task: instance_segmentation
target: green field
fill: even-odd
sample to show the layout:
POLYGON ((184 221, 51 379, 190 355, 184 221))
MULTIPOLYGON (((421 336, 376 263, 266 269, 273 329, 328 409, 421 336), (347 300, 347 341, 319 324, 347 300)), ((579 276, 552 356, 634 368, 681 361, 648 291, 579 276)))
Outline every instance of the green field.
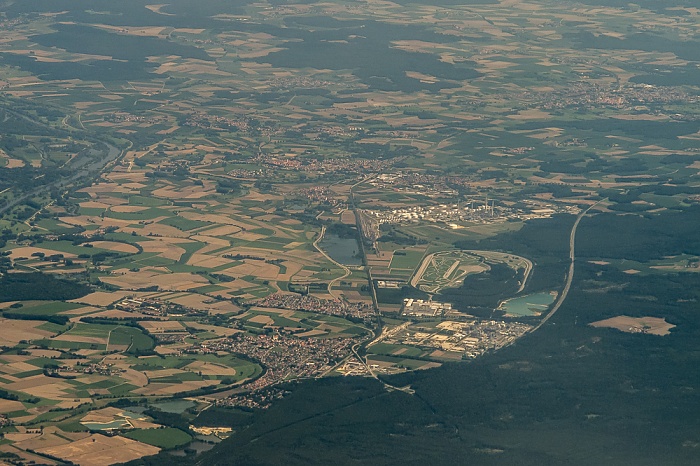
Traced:
POLYGON ((165 449, 170 449, 185 445, 191 441, 192 437, 186 433, 179 429, 168 427, 161 429, 143 429, 131 431, 124 434, 125 437, 165 449))
POLYGON ((32 340, 32 344, 42 347, 67 350, 77 350, 86 349, 99 350, 101 351, 106 349, 107 345, 99 343, 91 343, 72 341, 68 341, 44 339, 39 339, 35 340, 32 340))
POLYGON ((143 351, 152 350, 155 344, 154 340, 140 329, 131 327, 121 326, 113 329, 109 334, 109 345, 127 345, 126 353, 131 354, 137 353, 143 351))
POLYGON ((211 224, 196 220, 187 219, 182 217, 177 216, 175 217, 170 217, 159 222, 160 223, 166 225, 173 226, 181 230, 186 231, 192 230, 204 227, 211 224))
MULTIPOLYGON (((698 181, 700 50, 698 0, 465 1, 329 2, 248 2, 175 0, 152 5, 141 2, 3 1, 0 76, 0 300, 4 301, 0 387, 14 430, 39 429, 51 444, 78 438, 51 429, 84 430, 77 416, 102 407, 148 409, 169 398, 205 394, 246 412, 196 402, 179 412, 145 414, 167 429, 136 430, 127 435, 164 448, 178 448, 191 440, 186 427, 214 409, 235 432, 208 456, 176 458, 167 454, 134 462, 220 464, 525 464, 700 464, 697 408, 700 404, 699 363, 700 185, 698 181), (405 333, 435 333, 435 348, 450 348, 455 333, 437 327, 440 322, 398 314, 407 297, 450 302, 455 322, 494 320, 497 330, 480 333, 486 357, 458 364, 461 354, 395 343, 426 340, 391 337, 392 328, 410 323, 405 333), (673 326, 667 335, 632 334, 588 325, 622 315, 661 319, 673 326), (551 290, 563 297, 551 318, 504 315, 497 305, 510 297, 532 309, 551 290), (364 250, 367 257, 330 261, 314 245, 322 230, 338 236, 337 258, 364 250), (349 376, 317 381, 327 371, 337 374, 363 370, 352 349, 372 365, 372 377, 349 376), (521 340, 500 346, 516 322, 536 329, 521 340), (570 236, 577 226, 575 267, 570 269, 570 236), (264 303, 273 292, 289 303, 264 303), (268 304, 319 311, 277 310, 268 304), (283 340, 305 357, 287 354, 283 340)), ((5 450, 27 457, 3 459, 20 465, 39 460, 28 451, 45 441, 23 434, 1 438, 5 450)))
POLYGON ((424 255, 424 251, 420 251, 404 249, 405 250, 394 251, 391 261, 390 268, 395 269, 414 270, 419 264, 424 255))
POLYGON ((25 302, 22 307, 15 309, 11 309, 11 312, 22 315, 41 316, 51 316, 59 314, 63 312, 79 308, 84 306, 80 304, 55 301, 57 302, 38 302, 25 302))

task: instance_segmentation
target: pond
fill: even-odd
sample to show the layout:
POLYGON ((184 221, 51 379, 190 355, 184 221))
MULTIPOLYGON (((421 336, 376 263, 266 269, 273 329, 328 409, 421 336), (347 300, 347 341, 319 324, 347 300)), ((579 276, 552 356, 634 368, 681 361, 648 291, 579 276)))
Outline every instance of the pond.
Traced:
POLYGON ((354 238, 342 238, 336 235, 327 233, 319 244, 320 247, 334 260, 343 265, 362 265, 362 259, 358 256, 360 249, 356 239, 354 238))
POLYGON ((177 456, 187 456, 188 452, 195 451, 195 455, 198 455, 211 449, 215 446, 215 443, 209 443, 201 441, 196 440, 191 442, 186 446, 182 448, 175 450, 169 451, 170 454, 177 456))
POLYGON ((503 311, 507 314, 513 316, 536 316, 541 314, 547 310, 549 306, 553 303, 557 296, 557 292, 543 292, 511 299, 504 301, 500 304, 498 309, 503 311))

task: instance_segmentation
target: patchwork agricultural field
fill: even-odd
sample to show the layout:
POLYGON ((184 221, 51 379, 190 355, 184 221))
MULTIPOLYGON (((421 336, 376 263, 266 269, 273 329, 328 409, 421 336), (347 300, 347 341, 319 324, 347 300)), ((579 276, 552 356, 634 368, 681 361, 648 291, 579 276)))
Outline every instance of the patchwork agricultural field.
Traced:
POLYGON ((235 319, 241 321, 245 327, 260 328, 273 325, 287 331, 295 332, 300 337, 307 337, 314 336, 318 338, 353 337, 365 334, 367 331, 363 326, 354 324, 348 320, 332 316, 316 314, 311 312, 306 312, 269 308, 253 307, 246 312, 236 316, 235 319))
MULTIPOLYGON (((254 378, 261 373, 260 367, 251 362, 231 356, 205 355, 177 356, 169 354, 167 359, 152 352, 155 345, 154 339, 138 328, 112 325, 84 324, 77 323, 65 332, 47 331, 40 338, 25 340, 24 349, 16 354, 4 353, 0 370, 3 381, 3 388, 23 399, 35 399, 34 404, 48 403, 52 406, 69 407, 92 402, 96 399, 145 395, 168 394, 172 395, 223 384, 228 385, 254 378), (154 356, 137 356, 150 351, 154 356)), ((30 420, 37 416, 30 416, 24 420, 30 420)), ((44 322, 44 328, 50 327, 44 322)))
POLYGON ((698 11, 692 1, 619 3, 608 0, 570 2, 491 0, 452 2, 281 3, 172 0, 168 3, 6 0, 0 16, 0 461, 107 465, 158 455, 154 462, 217 464, 218 458, 194 456, 229 435, 235 445, 229 462, 327 464, 340 458, 367 463, 390 453, 393 461, 432 463, 442 450, 456 463, 573 464, 577 461, 697 464, 697 425, 688 420, 683 429, 652 418, 625 424, 637 412, 693 412, 697 382, 683 375, 697 365, 697 351, 666 353, 695 341, 700 208, 698 11), (612 408, 588 391, 598 376, 615 395, 612 408), (630 432, 624 448, 610 450, 607 432, 630 432), (320 450, 313 436, 283 442, 326 425, 320 450), (421 437, 433 446, 417 452, 406 440, 421 437), (352 418, 351 411, 385 430, 379 433, 352 418), (263 412, 279 402, 281 411, 263 412))

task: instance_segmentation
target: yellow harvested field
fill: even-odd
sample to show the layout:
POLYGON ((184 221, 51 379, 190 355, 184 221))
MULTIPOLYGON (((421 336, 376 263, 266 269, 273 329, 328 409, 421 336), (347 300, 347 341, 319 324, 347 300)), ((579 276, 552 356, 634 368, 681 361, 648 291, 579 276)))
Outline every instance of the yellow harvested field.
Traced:
MULTIPOLYGON (((217 224, 224 225, 238 225, 241 223, 229 217, 224 215, 212 214, 203 214, 196 212, 181 212, 180 216, 187 219, 196 220, 217 224)), ((246 227, 250 226, 244 224, 245 228, 246 227)), ((208 230, 206 234, 209 234, 208 230)))
POLYGON ((429 354, 433 357, 443 359, 461 360, 462 356, 462 353, 458 352, 444 351, 440 350, 436 350, 429 354))
POLYGON ((106 306, 122 299, 130 294, 129 292, 116 291, 114 292, 98 292, 92 293, 84 297, 68 301, 70 302, 102 307, 106 306))
POLYGON ((16 168, 20 168, 25 166, 25 162, 23 160, 12 158, 7 158, 7 163, 4 168, 10 168, 8 169, 16 168))
POLYGON ((248 320, 250 322, 257 323, 265 325, 270 325, 274 324, 274 322, 272 318, 266 315, 258 315, 253 317, 248 320))
POLYGON ((58 400, 69 397, 68 392, 74 390, 73 386, 64 382, 57 382, 55 378, 47 377, 43 375, 28 377, 21 380, 5 386, 7 390, 21 391, 33 396, 58 400))
POLYGON ((104 282, 125 289, 135 289, 142 288, 144 283, 157 286, 161 289, 168 290, 186 290, 209 283, 206 278, 198 275, 185 273, 175 273, 167 274, 154 272, 146 270, 136 272, 126 272, 120 276, 112 276, 100 278, 104 282))
POLYGON ((94 307, 88 306, 84 306, 86 307, 82 307, 75 309, 63 311, 58 314, 62 315, 83 315, 92 313, 98 310, 99 309, 94 307))
POLYGON ((147 376, 141 372, 129 368, 125 368, 125 372, 120 373, 120 377, 127 382, 138 387, 144 387, 148 385, 149 381, 147 376))
POLYGON ((169 377, 183 372, 179 369, 170 368, 172 369, 161 369, 157 370, 147 371, 144 373, 150 378, 148 379, 153 379, 165 377, 169 377))
POLYGON ((106 209, 110 208, 110 205, 102 202, 90 201, 86 201, 79 204, 81 208, 89 208, 106 209))
POLYGON ((633 333, 644 333, 662 336, 670 334, 670 330, 676 326, 669 323, 662 318, 648 317, 633 317, 621 315, 616 317, 595 322, 589 325, 600 328, 601 327, 614 328, 624 332, 633 333))
POLYGON ((12 374, 29 371, 31 370, 35 370, 37 367, 23 361, 27 360, 26 356, 22 356, 7 355, 3 359, 9 362, 0 366, 0 369, 5 373, 12 374))
MULTIPOLYGON (((46 464, 57 464, 54 462, 50 462, 45 457, 30 453, 31 452, 23 451, 19 450, 8 444, 6 445, 0 445, 0 451, 7 453, 12 453, 18 455, 25 464, 39 464, 37 465, 46 464)), ((21 422, 19 418, 13 419, 17 422, 21 422)), ((6 465, 11 463, 0 463, 6 465)))
POLYGON ((77 257, 75 254, 67 253, 49 249, 37 247, 19 247, 11 250, 10 258, 15 261, 17 257, 23 257, 27 258, 32 257, 32 253, 42 253, 48 256, 55 254, 63 254, 67 258, 73 258, 77 257))
POLYGON ((255 241, 264 238, 268 238, 266 237, 268 236, 259 234, 247 232, 242 232, 235 235, 235 238, 245 241, 255 241))
POLYGON ((152 333, 160 333, 176 331, 183 331, 183 327, 181 322, 177 321, 142 321, 138 323, 149 332, 152 333))
POLYGON ((33 439, 37 438, 42 434, 35 432, 18 432, 14 433, 12 432, 4 434, 4 438, 13 442, 24 442, 33 439))
POLYGON ((98 410, 92 411, 85 415, 81 420, 83 422, 108 422, 114 420, 114 418, 119 416, 124 410, 118 408, 112 407, 108 407, 98 410))
POLYGON ((313 329, 305 332, 296 334, 296 336, 301 338, 308 337, 312 337, 321 335, 325 335, 326 333, 325 331, 317 329, 313 329))
POLYGON ((59 341, 64 341, 79 342, 91 344, 107 344, 107 338, 93 337, 88 336, 78 335, 67 333, 54 337, 54 340, 59 341))
POLYGON ((238 312, 240 311, 240 308, 234 304, 228 301, 222 301, 211 306, 208 310, 209 314, 214 314, 212 315, 221 314, 228 314, 238 312))
POLYGON ((237 371, 233 368, 226 366, 209 362, 200 361, 196 361, 191 363, 183 368, 197 373, 200 373, 205 376, 235 376, 237 371))
POLYGON ((226 258, 195 253, 190 258, 187 263, 189 265, 202 267, 209 268, 215 268, 224 265, 229 264, 233 262, 232 260, 226 258))
POLYGON ((208 310, 212 308, 216 308, 217 305, 227 301, 219 302, 215 302, 209 297, 204 296, 197 294, 187 294, 176 298, 168 298, 168 301, 174 303, 183 305, 183 306, 201 310, 208 310))
POLYGON ((43 349, 29 349, 28 352, 34 357, 39 357, 52 358, 57 359, 62 356, 61 352, 57 350, 43 349))
POLYGON ((91 220, 94 219, 100 220, 99 217, 95 217, 82 215, 83 216, 69 217, 62 219, 63 223, 70 225, 79 226, 85 226, 95 222, 91 220))
MULTIPOLYGON (((80 405, 84 403, 88 403, 91 401, 90 398, 72 398, 72 397, 68 400, 64 400, 60 401, 54 406, 59 408, 68 409, 73 409, 80 405)), ((77 432, 73 434, 78 434, 77 432)))
POLYGON ((143 457, 157 454, 160 450, 159 448, 119 436, 109 437, 95 433, 89 437, 64 445, 50 447, 36 450, 39 453, 55 457, 81 465, 98 466, 106 466, 135 460, 143 457))
POLYGON ((150 241, 148 242, 143 242, 139 243, 143 248, 144 252, 157 253, 164 258, 178 261, 185 252, 185 249, 170 243, 162 241, 150 241))
POLYGON ((167 225, 156 223, 168 217, 158 217, 153 219, 153 223, 148 224, 138 231, 141 235, 146 236, 150 234, 161 237, 184 238, 188 236, 187 232, 184 232, 174 227, 167 225))
POLYGON ((226 269, 227 274, 234 274, 242 276, 251 275, 263 279, 276 279, 279 272, 279 267, 273 264, 269 264, 265 262, 261 261, 246 260, 246 263, 226 269))
POLYGON ((296 280, 307 280, 312 278, 314 274, 314 272, 307 270, 301 270, 297 273, 293 275, 296 280))
MULTIPOLYGON (((40 433, 32 434, 14 434, 18 436, 23 435, 27 437, 21 440, 15 440, 14 446, 23 450, 31 450, 35 451, 44 448, 52 447, 69 444, 72 440, 72 439, 66 437, 66 433, 55 427, 49 426, 41 431, 40 433)), ((73 440, 77 440, 88 437, 89 433, 81 433, 81 435, 73 439, 73 440)))
MULTIPOLYGON (((3 330, 0 334, 0 345, 13 347, 18 344, 20 340, 26 340, 39 339, 52 336, 54 333, 49 331, 38 329, 37 327, 44 323, 41 321, 27 321, 0 319, 0 326, 3 330)), ((2 371, 5 371, 3 366, 2 371)))
POLYGON ((209 236, 195 235, 190 238, 201 242, 207 245, 198 250, 198 254, 208 254, 213 251, 217 251, 230 246, 230 241, 225 239, 218 238, 209 236))
POLYGON ((0 413, 8 413, 10 412, 24 410, 25 408, 21 402, 12 400, 0 399, 0 413))
MULTIPOLYGON (((262 193, 254 191, 250 191, 246 196, 247 199, 249 199, 261 202, 270 200, 275 201, 279 201, 284 199, 284 196, 279 195, 270 193, 262 193)), ((302 152, 308 148, 304 147, 297 150, 300 152, 302 152)))
POLYGON ((133 412, 126 414, 123 409, 110 407, 106 408, 90 412, 79 421, 82 423, 108 423, 114 421, 120 421, 125 420, 135 428, 158 428, 162 426, 148 421, 146 417, 137 418, 133 412))

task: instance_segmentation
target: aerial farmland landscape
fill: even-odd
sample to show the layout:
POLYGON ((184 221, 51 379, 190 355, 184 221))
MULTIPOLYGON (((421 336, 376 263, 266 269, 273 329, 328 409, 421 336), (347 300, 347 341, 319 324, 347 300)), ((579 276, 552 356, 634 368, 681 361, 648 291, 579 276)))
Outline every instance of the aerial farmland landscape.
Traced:
POLYGON ((695 465, 700 463, 700 234, 700 10, 695 0, 574 0, 410 0, 360 2, 177 0, 155 5, 144 0, 0 0, 0 465, 359 465, 695 465))

